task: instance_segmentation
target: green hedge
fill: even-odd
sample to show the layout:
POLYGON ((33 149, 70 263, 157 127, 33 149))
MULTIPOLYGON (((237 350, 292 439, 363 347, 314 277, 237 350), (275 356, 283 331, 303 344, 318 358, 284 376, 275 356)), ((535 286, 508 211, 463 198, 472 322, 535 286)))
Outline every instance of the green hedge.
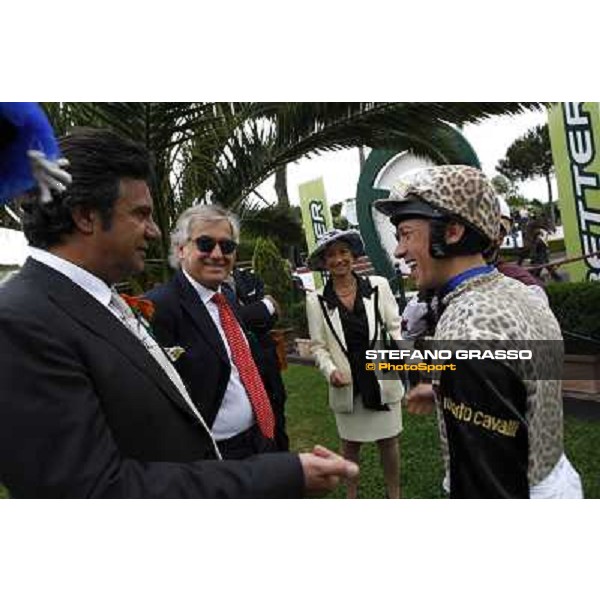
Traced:
POLYGON ((565 338, 566 348, 568 353, 595 354, 600 353, 600 282, 582 282, 580 283, 551 283, 546 288, 552 309, 559 322, 565 338), (598 340, 597 344, 589 343, 569 337, 568 333, 572 333, 598 340))
POLYGON ((254 271, 263 281, 265 285, 265 292, 272 295, 275 299, 283 307, 288 306, 292 299, 292 278, 289 266, 282 257, 278 249, 271 239, 267 238, 258 238, 255 246, 253 258, 253 265, 254 271))
POLYGON ((284 327, 289 327, 293 328, 295 337, 304 338, 309 338, 307 314, 306 313, 306 304, 303 296, 301 299, 291 302, 283 316, 282 322, 284 327))

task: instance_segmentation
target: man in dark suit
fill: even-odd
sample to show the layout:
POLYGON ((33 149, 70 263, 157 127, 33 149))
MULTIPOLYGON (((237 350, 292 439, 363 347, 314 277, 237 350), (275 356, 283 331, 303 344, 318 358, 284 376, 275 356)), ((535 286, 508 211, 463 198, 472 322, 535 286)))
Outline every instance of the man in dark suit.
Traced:
POLYGON ((151 175, 148 155, 143 148, 109 132, 84 129, 62 139, 60 148, 70 163, 71 185, 63 192, 52 191, 52 202, 43 203, 33 196, 24 204, 23 228, 32 248, 27 264, 0 291, 0 479, 15 497, 298 497, 307 492, 331 490, 341 477, 354 475, 353 466, 319 446, 310 454, 271 454, 244 461, 219 461, 214 441, 173 367, 157 344, 110 286, 142 270, 149 244, 160 236, 152 217, 153 205, 148 185, 151 175))
POLYGON ((230 337, 215 299, 223 295, 234 315, 234 326, 241 330, 241 324, 247 322, 268 324, 276 309, 269 297, 245 307, 246 314, 242 317, 239 306, 226 297, 224 283, 232 271, 239 237, 239 225, 233 214, 216 205, 201 205, 190 208, 179 217, 171 237, 171 265, 179 268, 171 281, 149 292, 146 297, 154 303, 153 331, 162 346, 181 347, 185 353, 174 363, 190 393, 190 397, 210 428, 224 457, 242 459, 260 453, 276 450, 274 425, 275 418, 267 391, 271 389, 268 367, 255 336, 246 329, 243 344, 252 352, 247 352, 242 364, 238 364, 230 337), (259 370, 263 395, 268 405, 273 431, 261 426, 252 394, 245 379, 249 371, 259 370))
POLYGON ((235 267, 230 278, 232 301, 238 303, 240 316, 244 325, 256 339, 261 369, 275 418, 275 445, 278 451, 289 451, 289 439, 286 432, 285 409, 287 394, 281 375, 276 345, 270 333, 279 318, 279 308, 275 300, 264 293, 264 283, 259 276, 249 270, 243 270, 235 267))

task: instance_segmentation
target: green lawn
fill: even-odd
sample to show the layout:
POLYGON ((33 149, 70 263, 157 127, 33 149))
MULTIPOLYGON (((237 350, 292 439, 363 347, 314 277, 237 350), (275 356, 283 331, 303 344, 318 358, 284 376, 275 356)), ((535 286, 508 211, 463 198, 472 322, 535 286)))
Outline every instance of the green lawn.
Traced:
MULTIPOLYGON (((287 413, 288 431, 293 451, 311 450, 313 445, 318 443, 339 451, 339 442, 333 416, 327 405, 325 381, 315 367, 291 365, 283 375, 288 391, 287 413)), ((442 468, 439 450, 437 428, 434 417, 418 417, 410 415, 403 413, 404 429, 401 439, 401 481, 404 498, 439 498, 443 496, 441 488, 442 468)), ((600 498, 600 422, 590 422, 568 417, 565 424, 565 440, 567 454, 583 478, 586 498, 600 498)), ((374 444, 368 444, 363 447, 361 459, 361 479, 359 495, 364 498, 383 498, 385 493, 383 478, 374 444)), ((344 498, 344 490, 339 488, 329 497, 344 498)), ((0 485, 0 498, 6 497, 6 491, 0 485)))
MULTIPOLYGON (((309 450, 316 443, 320 443, 332 449, 340 449, 333 415, 327 405, 327 392, 324 379, 316 368, 294 365, 290 365, 284 376, 288 393, 287 413, 288 431, 293 450, 309 450)), ((404 411, 403 416, 404 429, 401 438, 401 475, 402 493, 405 498, 442 498, 441 481, 443 475, 435 417, 413 416, 404 411)), ((569 417, 565 420, 565 437, 566 453, 583 478, 585 498, 600 498, 600 422, 585 421, 569 417)), ((361 459, 361 479, 359 496, 363 498, 383 498, 385 493, 383 478, 374 444, 368 444, 363 447, 361 459)), ((344 497, 344 490, 340 489, 330 496, 338 499, 344 497)))

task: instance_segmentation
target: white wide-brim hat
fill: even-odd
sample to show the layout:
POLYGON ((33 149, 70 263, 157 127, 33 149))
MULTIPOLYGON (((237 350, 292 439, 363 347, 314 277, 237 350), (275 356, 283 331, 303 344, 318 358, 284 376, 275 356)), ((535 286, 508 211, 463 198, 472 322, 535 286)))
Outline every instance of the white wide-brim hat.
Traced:
POLYGON ((364 245, 361 237, 358 231, 354 230, 346 230, 332 229, 321 236, 317 241, 317 245, 311 253, 308 259, 308 266, 314 270, 324 270, 324 256, 325 250, 335 242, 344 242, 348 244, 354 256, 357 257, 364 255, 364 245))

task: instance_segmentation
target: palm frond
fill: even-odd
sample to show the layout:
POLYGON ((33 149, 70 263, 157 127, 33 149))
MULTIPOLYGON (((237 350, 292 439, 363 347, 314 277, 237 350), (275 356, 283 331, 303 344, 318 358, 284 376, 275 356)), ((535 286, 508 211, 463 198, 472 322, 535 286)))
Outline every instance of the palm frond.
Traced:
POLYGON ((227 142, 223 152, 227 154, 227 160, 217 165, 214 178, 215 194, 220 202, 234 207, 240 205, 249 192, 282 166, 299 159, 330 151, 359 146, 390 149, 407 147, 416 154, 429 158, 436 162, 456 162, 461 148, 448 129, 448 123, 460 125, 497 115, 514 114, 528 110, 543 108, 543 103, 293 103, 266 103, 250 105, 246 109, 255 118, 253 127, 246 126, 227 142))
POLYGON ((163 232, 162 256, 167 254, 167 233, 180 212, 212 191, 214 199, 243 213, 245 206, 254 203, 252 191, 278 169, 301 158, 339 149, 360 146, 375 148, 409 148, 416 154, 430 158, 435 162, 455 162, 460 150, 449 126, 478 122, 491 116, 516 114, 528 110, 543 108, 547 103, 276 103, 231 102, 145 103, 111 102, 107 103, 48 103, 44 105, 57 130, 62 134, 76 124, 108 128, 144 144, 155 156, 156 180, 153 190, 157 219, 163 232))

